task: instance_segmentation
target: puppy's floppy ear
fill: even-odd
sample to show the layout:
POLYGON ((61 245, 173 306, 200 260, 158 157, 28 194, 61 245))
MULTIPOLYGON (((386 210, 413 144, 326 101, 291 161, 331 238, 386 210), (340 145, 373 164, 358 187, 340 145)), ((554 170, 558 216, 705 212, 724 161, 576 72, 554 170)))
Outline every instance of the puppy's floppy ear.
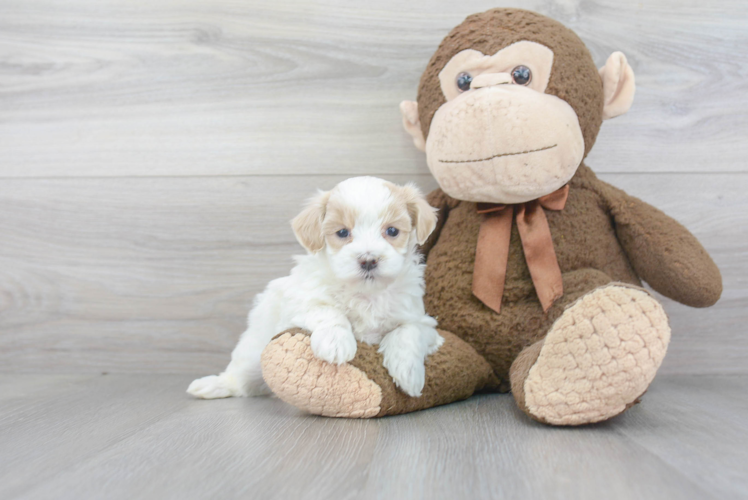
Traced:
POLYGON ((400 188, 406 200, 408 211, 412 221, 413 226, 416 232, 416 237, 419 245, 423 244, 434 230, 437 222, 437 209, 429 205, 422 193, 414 184, 410 183, 400 188))
POLYGON ((325 241, 322 229, 322 223, 324 219, 327 205, 331 193, 320 191, 316 196, 309 200, 308 205, 303 209, 301 213, 292 220, 292 228, 297 239, 302 246, 310 252, 315 253, 319 251, 324 247, 325 241))

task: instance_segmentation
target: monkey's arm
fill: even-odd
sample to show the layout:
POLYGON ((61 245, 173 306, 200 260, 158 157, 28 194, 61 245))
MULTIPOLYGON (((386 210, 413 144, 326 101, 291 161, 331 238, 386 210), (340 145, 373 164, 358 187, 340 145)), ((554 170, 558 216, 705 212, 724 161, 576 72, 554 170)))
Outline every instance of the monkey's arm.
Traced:
POLYGON ((426 196, 428 203, 433 207, 438 209, 436 227, 424 244, 420 246, 420 251, 424 257, 424 261, 427 258, 430 251, 438 240, 442 229, 447 219, 450 209, 455 207, 460 202, 445 194, 441 189, 437 188, 426 196))
POLYGON ((708 307, 717 302, 722 292, 722 278, 719 270, 707 252, 695 237, 682 225, 656 208, 618 189, 606 184, 610 209, 615 222, 617 236, 633 267, 639 276, 658 292, 681 303, 693 307, 708 307))

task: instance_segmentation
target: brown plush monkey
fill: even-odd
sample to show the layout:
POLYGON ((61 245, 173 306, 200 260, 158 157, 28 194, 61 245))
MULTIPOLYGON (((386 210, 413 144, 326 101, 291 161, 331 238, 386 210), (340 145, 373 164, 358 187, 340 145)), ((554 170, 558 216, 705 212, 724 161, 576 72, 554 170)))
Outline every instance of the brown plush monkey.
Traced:
POLYGON ((664 357, 671 332, 661 305, 640 286, 642 279, 660 293, 689 306, 706 307, 717 302, 722 292, 721 274, 705 250, 684 227, 655 208, 603 182, 582 162, 594 144, 602 120, 626 113, 634 97, 634 75, 622 53, 614 53, 599 71, 581 40, 563 25, 536 13, 512 9, 497 9, 470 16, 444 39, 422 75, 417 102, 402 102, 403 121, 416 146, 425 151, 430 169, 441 187, 430 195, 430 203, 439 209, 439 225, 422 249, 427 259, 425 300, 428 313, 437 318, 446 344, 426 361, 426 385, 420 398, 410 398, 398 390, 384 368, 376 347, 360 344, 355 360, 335 368, 313 358, 307 332, 293 330, 278 336, 263 353, 263 374, 278 397, 313 413, 332 416, 369 417, 403 413, 464 399, 477 391, 511 391, 521 409, 535 420, 558 425, 577 425, 605 420, 626 411, 646 391, 664 357))

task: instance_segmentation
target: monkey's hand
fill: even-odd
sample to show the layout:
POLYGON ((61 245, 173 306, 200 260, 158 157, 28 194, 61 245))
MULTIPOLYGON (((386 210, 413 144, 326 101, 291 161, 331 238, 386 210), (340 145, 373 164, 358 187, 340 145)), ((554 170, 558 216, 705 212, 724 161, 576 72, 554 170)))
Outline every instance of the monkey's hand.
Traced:
POLYGON ((617 236, 634 269, 640 277, 661 294, 691 307, 708 307, 717 302, 722 292, 722 278, 719 270, 707 252, 695 237, 682 225, 656 208, 613 187, 615 195, 611 201, 611 211, 614 218, 617 236))

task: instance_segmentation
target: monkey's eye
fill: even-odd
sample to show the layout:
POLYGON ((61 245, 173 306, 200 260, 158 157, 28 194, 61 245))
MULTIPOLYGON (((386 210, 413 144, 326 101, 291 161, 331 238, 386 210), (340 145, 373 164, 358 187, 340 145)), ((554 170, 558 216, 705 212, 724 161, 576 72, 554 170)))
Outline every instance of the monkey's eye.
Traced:
POLYGON ((531 81, 532 75, 531 71, 527 66, 522 65, 515 67, 512 71, 512 78, 514 82, 519 85, 527 85, 531 81))
POLYGON ((386 231, 386 234, 391 237, 395 237, 399 234, 399 230, 397 228, 393 227, 389 227, 386 231))
POLYGON ((348 230, 346 229, 342 229, 338 231, 337 230, 336 235, 340 238, 347 238, 349 235, 350 234, 348 230))
POLYGON ((470 90, 470 86, 473 79, 470 73, 462 72, 456 76, 456 83, 461 92, 464 92, 470 90))

